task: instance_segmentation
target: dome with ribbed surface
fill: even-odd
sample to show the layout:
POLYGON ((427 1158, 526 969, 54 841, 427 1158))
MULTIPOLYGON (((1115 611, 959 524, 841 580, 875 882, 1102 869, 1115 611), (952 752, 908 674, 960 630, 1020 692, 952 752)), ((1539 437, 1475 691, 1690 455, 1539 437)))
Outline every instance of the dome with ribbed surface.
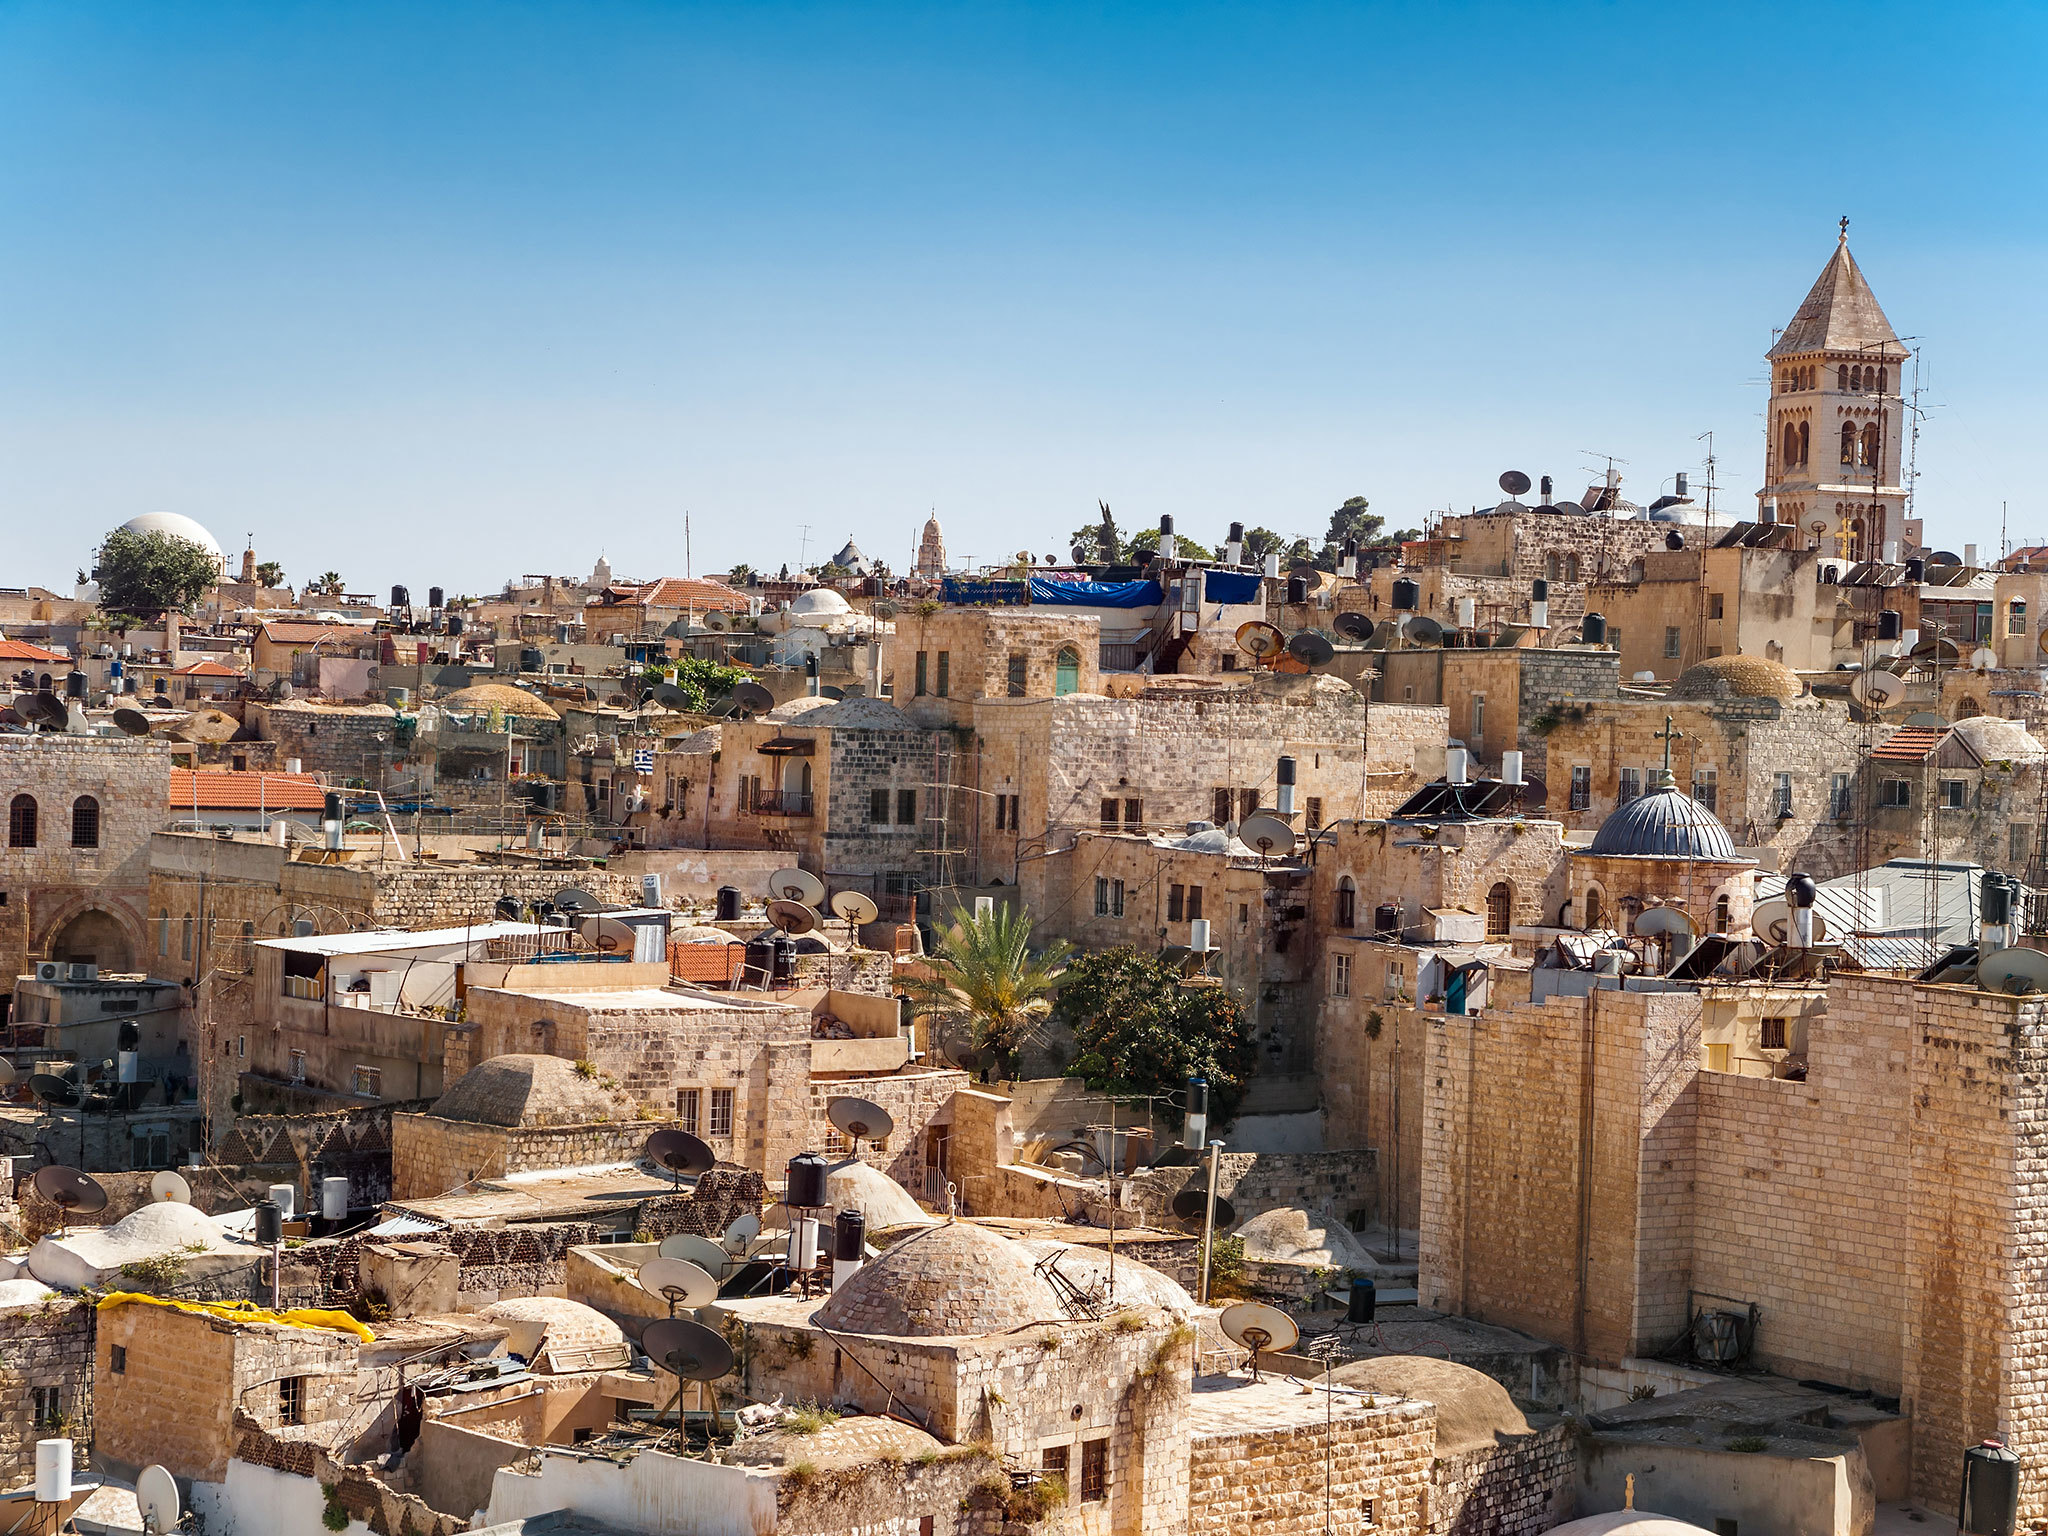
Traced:
POLYGON ((1767 698, 1788 701, 1800 698, 1805 688, 1795 673, 1780 663, 1767 658, 1744 655, 1725 655, 1705 660, 1682 672, 1670 691, 1670 699, 1767 698))
POLYGON ((1598 857, 1632 857, 1687 860, 1739 861, 1730 834, 1710 810, 1676 787, 1666 785, 1626 803, 1605 819, 1586 852, 1598 857))
POLYGON ((822 1327, 850 1333, 908 1337, 979 1336, 1061 1319, 1066 1315, 1048 1282, 1036 1272, 1033 1255, 1020 1244, 970 1223, 954 1222, 902 1238, 840 1286, 815 1316, 822 1327))

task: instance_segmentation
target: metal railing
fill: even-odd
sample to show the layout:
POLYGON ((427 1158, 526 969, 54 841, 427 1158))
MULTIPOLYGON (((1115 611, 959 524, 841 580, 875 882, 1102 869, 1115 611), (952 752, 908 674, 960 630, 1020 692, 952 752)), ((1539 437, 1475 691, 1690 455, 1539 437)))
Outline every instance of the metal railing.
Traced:
POLYGON ((779 790, 760 790, 752 796, 749 808, 751 814, 808 817, 813 815, 813 796, 811 792, 779 790))

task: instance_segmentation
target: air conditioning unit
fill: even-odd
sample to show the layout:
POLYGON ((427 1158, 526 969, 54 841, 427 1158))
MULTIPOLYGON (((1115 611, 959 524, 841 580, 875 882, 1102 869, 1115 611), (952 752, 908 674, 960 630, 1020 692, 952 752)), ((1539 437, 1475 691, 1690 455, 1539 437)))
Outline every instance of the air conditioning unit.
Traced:
POLYGON ((40 982, 57 982, 61 980, 64 968, 61 962, 43 961, 35 963, 35 979, 40 982))
POLYGON ((68 965, 68 980, 75 982, 93 982, 97 980, 97 965, 92 962, 73 962, 68 965))

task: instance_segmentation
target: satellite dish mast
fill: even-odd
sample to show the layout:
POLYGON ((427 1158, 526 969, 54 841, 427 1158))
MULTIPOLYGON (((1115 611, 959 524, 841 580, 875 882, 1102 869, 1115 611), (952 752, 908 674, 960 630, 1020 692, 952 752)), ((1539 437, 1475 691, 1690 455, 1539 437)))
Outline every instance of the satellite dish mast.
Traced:
POLYGON ((860 1142, 864 1140, 876 1142, 884 1141, 894 1130, 893 1117, 882 1106, 864 1099, 845 1097, 833 1099, 828 1105, 828 1121, 848 1138, 854 1159, 859 1158, 860 1142))
POLYGON ((182 1513, 175 1477, 164 1466, 152 1464, 143 1469, 136 1479, 134 1492, 144 1531, 152 1536, 177 1531, 182 1513))
POLYGON ((1225 1336, 1249 1352, 1248 1364, 1253 1382, 1260 1381, 1260 1358, 1261 1354, 1283 1352, 1292 1348, 1299 1339, 1299 1328, 1285 1312, 1264 1303, 1238 1302, 1224 1309, 1217 1320, 1225 1336))
MULTIPOLYGON (((688 1319, 672 1318, 649 1324, 642 1335, 641 1346, 653 1363, 677 1377, 679 1383, 670 1403, 680 1402, 683 1382, 698 1381, 711 1396, 714 1433, 718 1414, 718 1401, 714 1382, 731 1373, 735 1364, 734 1352, 719 1333, 688 1319)), ((656 1421, 666 1416, 668 1405, 664 1405, 656 1421)))

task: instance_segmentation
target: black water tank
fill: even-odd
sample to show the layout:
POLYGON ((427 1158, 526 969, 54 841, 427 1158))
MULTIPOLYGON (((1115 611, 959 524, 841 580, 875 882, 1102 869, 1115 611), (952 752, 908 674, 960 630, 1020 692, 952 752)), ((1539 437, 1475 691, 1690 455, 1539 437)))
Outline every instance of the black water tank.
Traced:
POLYGON ((756 985, 767 986, 773 977, 775 960, 774 938, 780 935, 758 937, 748 941, 745 946, 744 963, 747 981, 756 985))
POLYGON ((1412 612, 1418 609, 1420 592, 1418 584, 1411 579, 1405 577, 1393 581, 1391 591, 1391 604, 1394 611, 1401 612, 1412 612))
POLYGON ((1297 783, 1295 758, 1282 755, 1278 760, 1276 772, 1276 784, 1283 786, 1291 786, 1297 783))
POLYGON ((429 607, 440 610, 444 605, 444 589, 438 586, 434 586, 429 588, 429 607))
POLYGON ((1981 923, 1988 925, 2004 925, 2012 921, 2012 886, 2006 875, 1993 871, 1987 871, 1982 875, 1980 903, 1981 923))
POLYGON ((1175 530, 1174 525, 1174 520, 1171 514, 1164 514, 1159 518, 1158 531, 1162 537, 1173 535, 1175 530))
POLYGON ((1925 560, 1918 558, 1913 558, 1905 561, 1905 577, 1908 582, 1918 583, 1924 580, 1925 570, 1925 560))
POLYGON ((787 1165, 785 1203, 792 1208, 821 1208, 829 1205, 828 1182, 830 1164, 826 1158, 815 1152, 804 1152, 790 1159, 787 1165))
POLYGON ((1399 904, 1390 902, 1378 905, 1375 910, 1374 930, 1378 933, 1397 932, 1401 925, 1401 909, 1399 904))
POLYGON ((1548 584, 1547 579, 1538 577, 1532 581, 1531 596, 1533 601, 1548 601, 1548 584))
POLYGON ((1544 475, 1540 477, 1540 494, 1542 503, 1548 504, 1552 501, 1553 491, 1553 481, 1551 476, 1544 475))
POLYGON ((771 940, 772 950, 772 981, 779 986, 793 984, 795 977, 795 962, 796 948, 795 941, 785 932, 778 931, 771 940))
POLYGON ((1590 645, 1605 645, 1607 636, 1607 622, 1602 614, 1596 613, 1587 613, 1582 620, 1582 641, 1590 645))
POLYGON ((1303 605, 1308 601, 1308 587, 1306 578, 1301 576, 1291 576, 1287 579, 1286 600, 1289 605, 1303 605))
POLYGON ((451 637, 461 635, 464 630, 464 620, 461 616, 451 614, 447 621, 447 632, 451 637))
POLYGON ((1882 641, 1887 640, 1898 640, 1902 633, 1902 615, 1898 610, 1880 610, 1878 617, 1878 639, 1882 641))
POLYGON ((274 1245, 283 1241, 283 1215, 279 1206, 266 1195, 254 1203, 254 1239, 260 1244, 274 1245))
POLYGON ((1347 1322, 1354 1325, 1371 1324, 1375 1321, 1376 1301, 1376 1283, 1368 1276, 1354 1276, 1351 1282, 1347 1318, 1347 1322))
POLYGON ((409 591, 404 585, 394 585, 391 590, 391 607, 400 608, 409 606, 409 591))
POLYGON ((865 1257, 865 1215, 857 1209, 843 1209, 837 1215, 834 1225, 834 1259, 839 1262, 862 1263, 865 1257))
POLYGON ((88 680, 85 673, 74 671, 65 678, 65 693, 68 698, 83 700, 88 697, 88 680))
POLYGON ((732 922, 739 920, 742 904, 742 893, 739 888, 728 885, 719 886, 716 896, 716 920, 722 922, 732 922))
POLYGON ((324 795, 323 820, 329 822, 341 822, 344 818, 343 801, 341 795, 335 792, 329 791, 324 795))
POLYGON ((1234 521, 1229 526, 1227 542, 1242 543, 1245 535, 1244 524, 1240 521, 1234 521))
POLYGON ((2011 1536, 2016 1529, 2019 1486, 2019 1463, 2015 1454, 1997 1441, 1987 1440, 1964 1452, 1964 1474, 1956 1528, 1965 1536, 2011 1536))

